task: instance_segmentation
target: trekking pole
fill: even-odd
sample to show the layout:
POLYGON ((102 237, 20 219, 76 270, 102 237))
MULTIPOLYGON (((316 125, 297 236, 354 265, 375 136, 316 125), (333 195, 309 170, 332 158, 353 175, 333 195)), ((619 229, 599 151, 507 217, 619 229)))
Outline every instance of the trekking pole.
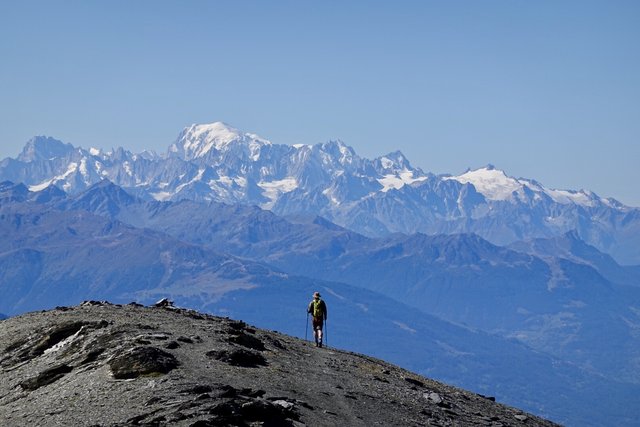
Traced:
POLYGON ((326 318, 325 321, 325 331, 324 336, 325 346, 328 346, 328 323, 326 318))
POLYGON ((309 321, 308 323, 309 317, 309 313, 307 312, 306 326, 305 333, 305 341, 307 341, 308 331, 308 327, 309 321))

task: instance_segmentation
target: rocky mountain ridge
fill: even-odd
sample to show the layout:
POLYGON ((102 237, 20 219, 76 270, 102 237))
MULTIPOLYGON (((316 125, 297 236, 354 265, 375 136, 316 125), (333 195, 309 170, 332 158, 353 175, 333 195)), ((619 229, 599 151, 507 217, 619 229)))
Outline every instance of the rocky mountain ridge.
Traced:
POLYGON ((88 301, 74 308, 60 307, 52 311, 27 314, 0 322, 0 368, 4 376, 0 388, 0 420, 11 425, 37 425, 46 420, 49 424, 111 426, 138 425, 218 426, 227 425, 241 426, 370 425, 551 426, 555 424, 519 410, 496 403, 490 398, 451 387, 420 376, 373 358, 329 348, 316 349, 306 342, 281 334, 258 329, 239 321, 205 315, 166 304, 162 307, 148 308, 133 304, 124 306, 88 301))
POLYGON ((455 176, 430 174, 412 166, 402 153, 395 152, 370 160, 358 156, 352 148, 339 141, 310 145, 291 146, 272 143, 251 133, 245 133, 221 122, 186 127, 164 155, 146 152, 135 154, 121 148, 106 152, 75 147, 46 137, 37 137, 29 141, 18 158, 0 161, 0 179, 23 183, 35 190, 54 184, 67 192, 78 193, 103 179, 108 179, 130 192, 148 200, 193 200, 256 205, 282 215, 312 214, 322 216, 339 225, 369 236, 383 236, 396 232, 408 233, 447 234, 473 232, 494 243, 502 245, 529 238, 549 238, 575 229, 582 239, 624 264, 640 264, 640 209, 627 207, 613 199, 602 198, 591 192, 549 189, 534 180, 510 177, 501 171, 489 166, 455 176))

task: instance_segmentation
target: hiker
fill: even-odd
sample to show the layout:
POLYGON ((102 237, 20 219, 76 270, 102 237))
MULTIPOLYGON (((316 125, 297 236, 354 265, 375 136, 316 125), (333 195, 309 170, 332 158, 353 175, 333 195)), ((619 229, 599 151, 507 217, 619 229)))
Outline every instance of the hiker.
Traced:
POLYGON ((316 291, 313 295, 313 299, 309 304, 307 312, 312 315, 312 322, 316 347, 322 347, 323 324, 327 317, 327 308, 325 303, 320 297, 320 293, 316 291))

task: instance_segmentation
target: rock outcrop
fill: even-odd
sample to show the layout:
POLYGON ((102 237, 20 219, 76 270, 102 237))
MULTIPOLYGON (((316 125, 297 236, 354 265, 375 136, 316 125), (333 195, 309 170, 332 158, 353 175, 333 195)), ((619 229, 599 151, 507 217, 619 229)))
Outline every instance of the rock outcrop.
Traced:
POLYGON ((441 384, 373 358, 329 348, 318 349, 301 340, 275 332, 254 328, 240 321, 207 315, 171 306, 145 307, 135 304, 122 306, 101 302, 86 302, 79 306, 31 313, 0 322, 0 425, 66 425, 117 426, 132 425, 227 426, 420 425, 553 426, 551 422, 497 403, 491 398, 441 384))

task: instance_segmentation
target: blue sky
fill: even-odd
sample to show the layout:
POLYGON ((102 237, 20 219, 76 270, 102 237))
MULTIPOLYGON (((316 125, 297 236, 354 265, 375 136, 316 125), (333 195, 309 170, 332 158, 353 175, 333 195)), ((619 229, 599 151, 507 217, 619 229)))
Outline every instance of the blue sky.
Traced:
POLYGON ((84 147, 124 147, 136 152, 149 148, 163 153, 184 126, 221 120, 243 130, 256 133, 277 143, 315 143, 337 138, 354 147, 359 154, 371 158, 400 148, 414 165, 435 173, 457 173, 491 163, 513 176, 533 178, 550 187, 591 190, 640 207, 640 2, 636 1, 286 1, 0 1, 0 158, 17 155, 26 141, 34 135, 47 135, 84 147))

